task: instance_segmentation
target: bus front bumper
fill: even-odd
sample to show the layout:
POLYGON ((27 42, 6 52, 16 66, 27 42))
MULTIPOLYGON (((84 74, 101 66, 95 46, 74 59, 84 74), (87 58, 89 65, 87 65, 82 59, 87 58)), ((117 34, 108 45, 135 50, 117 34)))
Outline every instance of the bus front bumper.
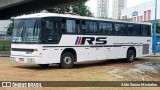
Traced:
POLYGON ((13 61, 19 62, 22 63, 26 63, 39 64, 43 64, 42 61, 41 57, 31 57, 17 56, 10 56, 10 60, 13 61))

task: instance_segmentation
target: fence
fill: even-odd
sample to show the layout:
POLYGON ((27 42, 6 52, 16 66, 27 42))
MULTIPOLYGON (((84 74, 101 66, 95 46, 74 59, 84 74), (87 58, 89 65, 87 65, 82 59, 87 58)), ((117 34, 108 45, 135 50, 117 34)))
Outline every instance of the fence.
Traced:
POLYGON ((157 49, 156 47, 158 53, 159 51, 160 53, 160 36, 157 36, 157 40, 156 38, 157 42, 156 40, 157 45, 157 49))
POLYGON ((0 40, 0 51, 10 51, 11 48, 11 44, 10 40, 0 40))

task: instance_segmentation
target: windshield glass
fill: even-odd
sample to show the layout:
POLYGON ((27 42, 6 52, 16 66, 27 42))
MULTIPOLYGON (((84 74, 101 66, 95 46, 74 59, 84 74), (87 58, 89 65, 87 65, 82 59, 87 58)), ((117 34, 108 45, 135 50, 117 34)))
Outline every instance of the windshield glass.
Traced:
POLYGON ((40 38, 40 30, 41 32, 40 25, 40 20, 38 19, 25 19, 23 20, 14 20, 14 23, 13 36, 12 42, 27 42, 25 43, 30 42, 39 42, 40 38))

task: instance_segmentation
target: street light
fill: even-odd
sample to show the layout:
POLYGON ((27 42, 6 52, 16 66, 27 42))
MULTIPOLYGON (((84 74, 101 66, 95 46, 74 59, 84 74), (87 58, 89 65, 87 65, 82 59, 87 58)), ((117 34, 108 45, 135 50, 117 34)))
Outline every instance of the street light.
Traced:
POLYGON ((156 27, 157 19, 156 21, 157 17, 157 0, 155 0, 155 15, 154 26, 154 30, 153 43, 153 47, 154 55, 156 55, 156 49, 157 51, 156 47, 157 48, 156 35, 156 27))

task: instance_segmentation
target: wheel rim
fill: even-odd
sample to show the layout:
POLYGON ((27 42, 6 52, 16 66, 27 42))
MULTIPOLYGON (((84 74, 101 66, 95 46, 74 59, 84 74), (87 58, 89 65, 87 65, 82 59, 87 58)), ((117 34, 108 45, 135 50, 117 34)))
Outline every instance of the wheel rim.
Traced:
POLYGON ((134 55, 135 54, 131 53, 129 55, 129 60, 133 60, 134 59, 134 55))
POLYGON ((71 57, 67 56, 65 57, 64 58, 64 62, 67 64, 71 64, 72 60, 71 57))

